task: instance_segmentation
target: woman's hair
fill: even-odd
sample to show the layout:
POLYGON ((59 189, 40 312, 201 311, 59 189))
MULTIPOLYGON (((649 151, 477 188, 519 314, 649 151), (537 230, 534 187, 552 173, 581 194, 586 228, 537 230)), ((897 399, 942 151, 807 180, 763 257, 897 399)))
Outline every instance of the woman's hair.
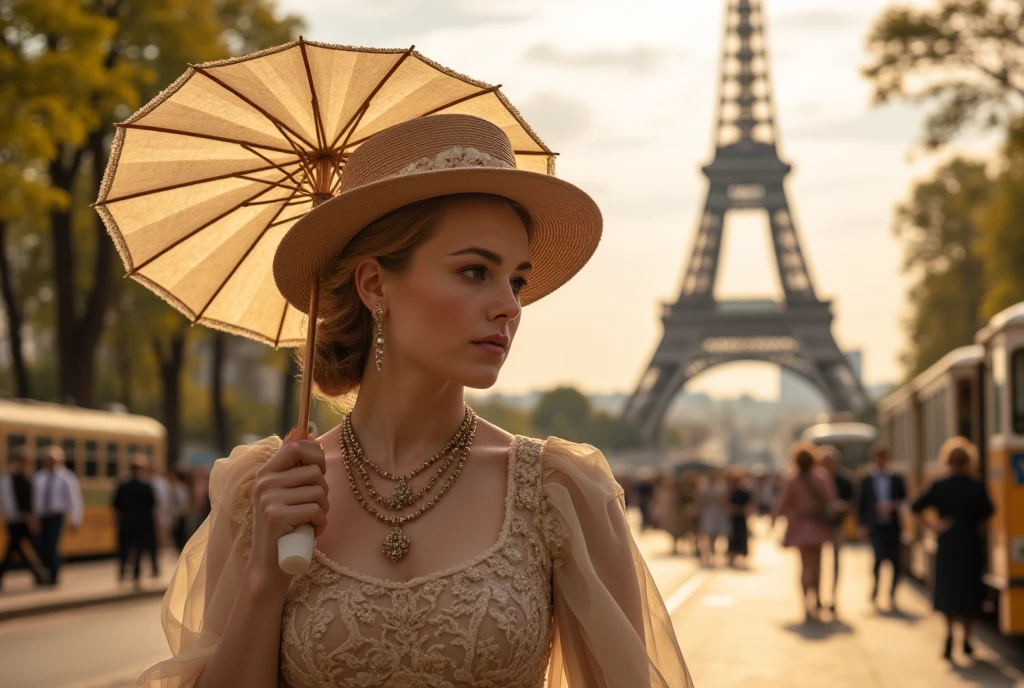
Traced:
POLYGON ((817 461, 817 453, 816 448, 812 443, 806 442, 800 442, 793 445, 790 451, 790 458, 799 473, 803 474, 811 471, 817 461))
MULTIPOLYGON (((325 272, 320 287, 317 330, 312 375, 313 393, 321 399, 334 399, 357 390, 370 354, 374 325, 371 312, 362 302, 355 284, 355 268, 365 258, 375 258, 389 273, 400 274, 408 269, 417 248, 434 236, 439 220, 452 205, 460 201, 477 198, 489 198, 507 202, 524 222, 528 238, 532 238, 532 221, 525 208, 511 200, 486 194, 456 194, 424 200, 402 207, 380 218, 359 231, 325 272)), ((303 345, 296 353, 301 368, 305 353, 303 345)))
POLYGON ((939 453, 939 460, 951 470, 961 472, 973 472, 978 464, 978 451, 974 444, 962 436, 954 436, 943 443, 939 453))

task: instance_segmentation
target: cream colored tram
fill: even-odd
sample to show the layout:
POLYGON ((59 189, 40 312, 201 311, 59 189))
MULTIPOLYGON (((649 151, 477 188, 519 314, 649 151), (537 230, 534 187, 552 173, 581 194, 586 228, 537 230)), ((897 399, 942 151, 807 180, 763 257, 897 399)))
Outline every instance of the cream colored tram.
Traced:
POLYGON ((985 476, 996 511, 989 527, 989 570, 986 581, 999 591, 999 622, 1001 632, 1009 634, 1024 634, 1024 301, 996 315, 976 337, 976 342, 984 348, 985 372, 985 476))
MULTIPOLYGON (((146 455, 154 468, 162 473, 165 469, 165 427, 156 420, 144 416, 88 409, 24 400, 0 400, 0 472, 6 471, 8 459, 17 447, 24 446, 27 451, 31 469, 40 470, 42 463, 42 450, 52 445, 62 446, 66 456, 66 466, 78 476, 83 495, 84 519, 82 528, 74 534, 65 528, 61 549, 63 555, 70 558, 107 555, 116 551, 116 535, 110 501, 118 480, 126 473, 130 456, 139 453, 146 455)), ((0 527, 0 552, 6 544, 6 528, 0 527)))
MULTIPOLYGON (((879 404, 879 421, 882 439, 890 448, 895 468, 904 473, 911 499, 942 472, 938 460, 939 449, 946 440, 957 435, 971 439, 983 453, 984 442, 982 404, 984 348, 978 345, 956 348, 901 388, 889 394, 879 404)), ((918 528, 911 519, 904 519, 904 544, 907 548, 908 564, 911 575, 930 585, 932 580, 936 543, 934 536, 918 528)))

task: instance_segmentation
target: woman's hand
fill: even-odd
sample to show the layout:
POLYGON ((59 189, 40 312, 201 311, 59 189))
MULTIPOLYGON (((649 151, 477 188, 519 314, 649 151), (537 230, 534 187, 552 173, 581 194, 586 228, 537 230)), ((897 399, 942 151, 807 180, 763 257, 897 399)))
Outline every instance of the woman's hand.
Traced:
POLYGON ((277 542, 280 537, 293 531, 297 526, 307 523, 314 525, 314 537, 320 536, 326 525, 326 514, 329 508, 327 484, 325 478, 325 456, 323 448, 317 441, 309 438, 298 439, 297 431, 289 433, 280 449, 257 471, 253 488, 253 545, 246 571, 255 585, 282 594, 286 592, 291 576, 281 571, 278 562, 277 542))

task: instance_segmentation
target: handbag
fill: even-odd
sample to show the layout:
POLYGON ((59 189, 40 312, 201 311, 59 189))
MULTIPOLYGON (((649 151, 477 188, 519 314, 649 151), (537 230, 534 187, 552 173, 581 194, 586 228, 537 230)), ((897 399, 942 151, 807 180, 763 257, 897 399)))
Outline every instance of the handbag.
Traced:
POLYGON ((845 518, 845 514, 836 510, 814 483, 807 474, 800 477, 811 492, 818 506, 815 518, 822 523, 830 527, 835 527, 841 524, 845 518))

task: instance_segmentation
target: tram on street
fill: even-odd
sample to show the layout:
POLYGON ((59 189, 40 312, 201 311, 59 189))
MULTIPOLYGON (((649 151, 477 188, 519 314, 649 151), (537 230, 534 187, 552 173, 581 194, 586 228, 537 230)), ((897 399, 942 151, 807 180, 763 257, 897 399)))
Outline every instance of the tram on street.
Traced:
MULTIPOLYGON (((974 344, 953 350, 920 375, 886 397, 879 403, 879 422, 883 440, 890 446, 894 460, 905 474, 911 496, 917 494, 944 471, 938 463, 938 451, 947 438, 963 436, 978 446, 980 475, 984 477, 997 511, 987 532, 985 580, 997 608, 1001 632, 1009 634, 1024 633, 1024 302, 997 314, 977 335, 974 344)), ((930 586, 937 543, 933 536, 908 524, 904 531, 910 574, 930 586)))
MULTIPOLYGON (((0 400, 0 472, 6 472, 9 458, 17 447, 25 447, 32 470, 42 469, 42 451, 55 444, 64 450, 67 468, 75 473, 81 486, 84 511, 82 527, 76 532, 65 529, 60 550, 65 558, 79 558, 110 555, 116 552, 116 532, 111 503, 112 495, 120 478, 127 474, 130 458, 136 454, 144 454, 155 471, 164 472, 166 430, 160 422, 145 416, 81 408, 27 400, 0 400)), ((6 528, 0 527, 0 552, 6 545, 6 528)))

